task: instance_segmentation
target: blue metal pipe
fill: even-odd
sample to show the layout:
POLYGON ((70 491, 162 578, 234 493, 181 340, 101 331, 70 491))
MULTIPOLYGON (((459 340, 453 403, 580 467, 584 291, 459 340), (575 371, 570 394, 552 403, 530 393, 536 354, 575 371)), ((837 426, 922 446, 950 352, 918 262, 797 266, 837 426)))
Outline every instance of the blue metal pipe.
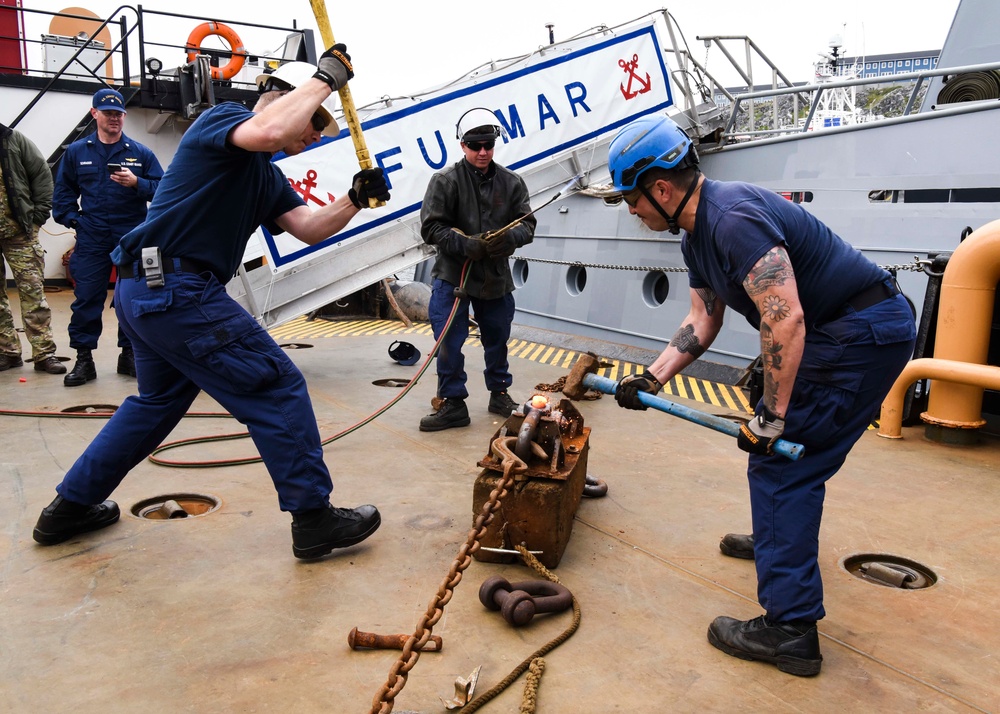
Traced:
MULTIPOLYGON (((639 391, 638 396, 640 402, 646 406, 676 416, 734 437, 738 435, 740 428, 736 422, 687 407, 654 395, 639 391)), ((591 373, 586 375, 582 381, 586 387, 614 396, 618 383, 607 378, 591 373)), ((798 460, 804 453, 804 447, 799 444, 778 438, 773 447, 773 451, 792 460, 798 460)))

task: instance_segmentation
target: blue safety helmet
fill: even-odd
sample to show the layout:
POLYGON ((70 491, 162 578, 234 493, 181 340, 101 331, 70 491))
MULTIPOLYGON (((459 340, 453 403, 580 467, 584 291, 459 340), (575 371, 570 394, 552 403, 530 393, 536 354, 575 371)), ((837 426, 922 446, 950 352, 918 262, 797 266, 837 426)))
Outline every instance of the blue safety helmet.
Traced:
POLYGON ((641 117, 621 129, 610 144, 608 163, 614 188, 622 193, 635 190, 640 175, 653 167, 668 169, 698 165, 697 153, 690 138, 672 119, 663 115, 641 117))

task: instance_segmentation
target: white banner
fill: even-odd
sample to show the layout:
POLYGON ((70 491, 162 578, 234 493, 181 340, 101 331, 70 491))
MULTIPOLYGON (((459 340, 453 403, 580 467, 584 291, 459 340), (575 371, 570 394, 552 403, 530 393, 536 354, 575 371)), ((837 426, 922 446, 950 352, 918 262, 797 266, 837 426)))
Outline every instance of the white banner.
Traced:
MULTIPOLYGON (((506 135, 497 143, 495 161, 513 170, 534 166, 548 158, 613 131, 640 116, 666 108, 673 103, 668 76, 652 21, 616 37, 592 39, 587 45, 532 54, 529 59, 501 72, 494 72, 427 96, 399 110, 387 109, 362 123, 365 141, 374 165, 382 167, 390 185, 391 199, 384 207, 363 210, 342 232, 314 246, 306 246, 289 235, 272 236, 262 228, 258 233, 270 266, 277 272, 347 241, 418 213, 427 184, 432 174, 464 158, 454 126, 465 110, 482 106, 495 112, 506 135)), ((298 156, 275 158, 281 169, 309 206, 317 209, 347 190, 357 167, 357 157, 345 122, 341 122, 343 129, 338 137, 324 141, 298 156)))

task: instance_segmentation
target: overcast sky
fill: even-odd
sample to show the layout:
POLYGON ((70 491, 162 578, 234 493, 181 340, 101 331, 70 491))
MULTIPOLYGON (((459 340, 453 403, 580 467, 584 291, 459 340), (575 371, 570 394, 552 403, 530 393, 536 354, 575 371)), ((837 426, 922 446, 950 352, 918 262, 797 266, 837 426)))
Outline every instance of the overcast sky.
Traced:
MULTIPOLYGON (((700 35, 748 35, 791 81, 809 81, 817 54, 826 50, 832 35, 841 35, 846 55, 876 54, 941 48, 959 0, 844 0, 804 3, 734 0, 686 0, 644 3, 585 0, 509 0, 497 2, 459 2, 455 0, 370 0, 351 2, 327 0, 327 9, 335 38, 347 44, 357 71, 350 88, 358 107, 385 95, 402 96, 455 79, 482 63, 528 53, 549 42, 546 24, 552 22, 557 42, 601 25, 614 26, 666 7, 676 20, 699 62, 704 61, 704 45, 694 39, 700 35)), ((153 0, 143 3, 143 9, 203 16, 210 5, 217 19, 286 26, 316 27, 309 0, 214 0, 153 0)), ((122 5, 118 0, 83 0, 77 4, 104 16, 122 5)), ((57 12, 70 4, 51 0, 22 0, 27 7, 57 12)), ((194 24, 178 20, 177 43, 182 45, 194 24)), ((278 48, 254 46, 252 37, 242 37, 250 52, 265 54, 278 48)), ((48 30, 34 22, 28 29, 31 39, 48 30)), ((718 69, 723 56, 714 53, 708 70, 718 69)), ((182 63, 183 55, 177 58, 163 58, 168 67, 182 63)))

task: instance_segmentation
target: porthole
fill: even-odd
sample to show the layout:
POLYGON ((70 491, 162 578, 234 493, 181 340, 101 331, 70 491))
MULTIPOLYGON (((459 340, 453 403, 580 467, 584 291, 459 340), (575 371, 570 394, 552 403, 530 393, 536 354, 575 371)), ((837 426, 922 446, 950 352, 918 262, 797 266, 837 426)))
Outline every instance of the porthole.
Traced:
POLYGON ((528 278, 529 270, 528 261, 521 259, 516 259, 512 267, 512 278, 516 289, 517 288, 522 288, 526 283, 528 278))
POLYGON ((670 288, 669 279, 666 273, 662 271, 653 271, 647 273, 643 281, 642 290, 642 296, 646 305, 652 308, 658 307, 664 303, 668 297, 670 288))
POLYGON ((586 286, 587 278, 587 274, 586 267, 582 266, 572 266, 567 270, 566 281, 566 287, 570 295, 577 296, 583 292, 586 286))

